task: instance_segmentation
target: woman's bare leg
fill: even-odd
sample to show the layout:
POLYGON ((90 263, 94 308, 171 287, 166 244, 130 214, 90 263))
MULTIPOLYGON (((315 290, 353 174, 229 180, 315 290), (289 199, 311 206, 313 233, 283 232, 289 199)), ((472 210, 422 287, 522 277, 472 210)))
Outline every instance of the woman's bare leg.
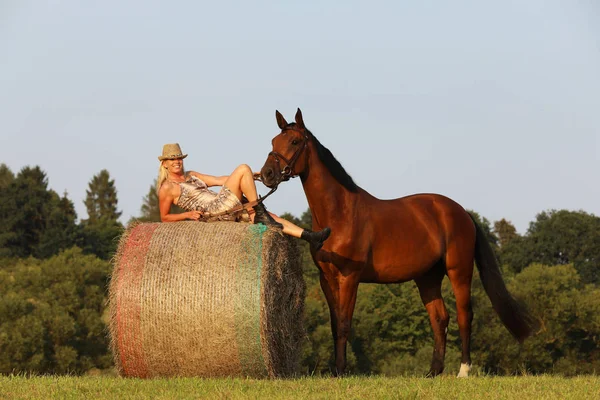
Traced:
MULTIPOLYGON (((236 168, 224 183, 224 186, 228 188, 241 201, 244 195, 250 203, 258 201, 258 196, 254 180, 254 175, 250 167, 246 164, 242 164, 236 168)), ((274 220, 266 210, 265 206, 261 203, 257 202, 253 207, 256 214, 253 219, 253 223, 260 223, 278 228, 283 229, 282 225, 274 220)))
POLYGON ((293 223, 289 221, 279 217, 277 215, 270 213, 270 214, 277 222, 282 224, 283 226, 283 233, 298 238, 300 238, 302 233, 304 229, 299 227, 293 223))
POLYGON ((251 202, 256 201, 258 198, 256 186, 254 180, 253 173, 250 167, 246 164, 242 164, 237 167, 225 181, 224 185, 241 200, 243 195, 251 202))

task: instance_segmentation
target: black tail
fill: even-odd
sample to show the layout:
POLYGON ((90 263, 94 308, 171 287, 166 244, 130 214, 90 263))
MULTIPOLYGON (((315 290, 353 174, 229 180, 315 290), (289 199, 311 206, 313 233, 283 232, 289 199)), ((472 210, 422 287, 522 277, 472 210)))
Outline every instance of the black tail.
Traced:
POLYGON ((534 319, 527 311, 524 306, 514 299, 507 289, 494 253, 486 237, 484 232, 474 219, 471 217, 476 227, 475 259, 485 291, 490 299, 493 307, 503 323, 515 338, 520 342, 524 341, 532 332, 536 324, 534 319))

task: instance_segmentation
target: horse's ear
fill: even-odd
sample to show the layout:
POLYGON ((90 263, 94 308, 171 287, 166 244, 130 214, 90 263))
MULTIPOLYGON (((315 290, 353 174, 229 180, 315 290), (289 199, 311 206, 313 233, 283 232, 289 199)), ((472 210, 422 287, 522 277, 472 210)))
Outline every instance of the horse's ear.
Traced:
POLYGON ((288 124, 284 117, 282 115, 277 109, 276 111, 276 118, 279 128, 283 130, 288 124))
POLYGON ((303 129, 305 129, 305 125, 304 124, 301 110, 298 108, 296 113, 295 118, 296 125, 303 129))

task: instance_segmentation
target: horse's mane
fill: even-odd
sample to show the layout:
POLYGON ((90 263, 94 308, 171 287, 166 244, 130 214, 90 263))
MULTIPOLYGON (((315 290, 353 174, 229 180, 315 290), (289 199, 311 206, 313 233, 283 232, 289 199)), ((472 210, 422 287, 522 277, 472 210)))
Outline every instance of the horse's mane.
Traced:
MULTIPOLYGON (((315 136, 309 130, 305 128, 306 131, 316 146, 318 156, 320 160, 326 167, 337 181, 348 190, 351 192, 358 192, 359 188, 350 175, 345 170, 338 160, 333 155, 330 150, 323 146, 315 136)), ((287 125, 290 127, 297 125, 294 122, 287 125)))

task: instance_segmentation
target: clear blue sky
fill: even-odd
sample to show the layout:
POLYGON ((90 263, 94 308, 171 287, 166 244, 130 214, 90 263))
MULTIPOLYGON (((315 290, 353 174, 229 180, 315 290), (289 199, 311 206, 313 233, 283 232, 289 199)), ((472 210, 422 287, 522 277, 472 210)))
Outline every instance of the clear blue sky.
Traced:
MULTIPOLYGON (((189 155, 185 168, 216 175, 227 174, 240 162, 259 170, 271 148, 270 139, 278 133, 274 115, 277 108, 291 121, 298 106, 302 109, 307 127, 330 149, 358 184, 379 198, 393 198, 419 192, 440 192, 493 221, 505 217, 523 233, 538 212, 549 209, 582 209, 600 216, 600 7, 596 1, 455 1, 451 2, 339 1, 268 2, 260 1, 59 1, 1 0, 0 9, 0 160, 17 173, 24 165, 38 165, 48 173, 50 187, 60 193, 66 190, 81 218, 87 218, 83 201, 89 180, 103 168, 115 179, 124 222, 136 215, 158 169, 157 157, 164 143, 179 142, 189 155)), ((299 180, 287 182, 266 204, 271 211, 299 215, 308 207, 299 180)))

